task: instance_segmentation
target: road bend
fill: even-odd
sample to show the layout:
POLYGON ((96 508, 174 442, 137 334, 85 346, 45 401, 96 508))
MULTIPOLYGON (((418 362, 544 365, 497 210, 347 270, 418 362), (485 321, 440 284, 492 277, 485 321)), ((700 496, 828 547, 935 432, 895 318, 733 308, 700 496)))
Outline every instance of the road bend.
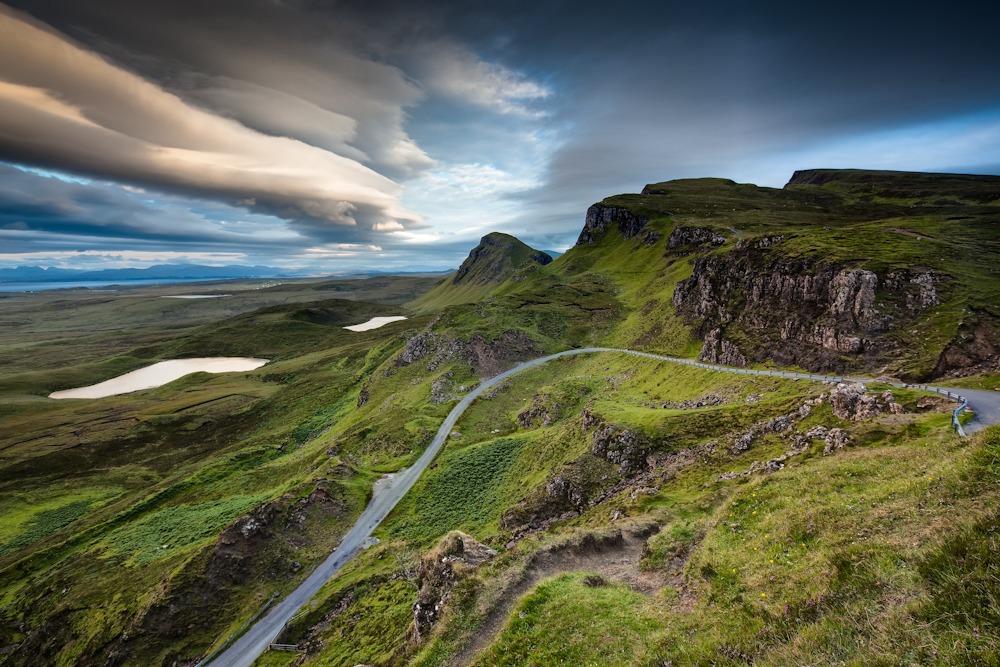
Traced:
MULTIPOLYGON (((589 347, 564 351, 522 363, 484 382, 468 394, 451 410, 428 447, 412 467, 377 482, 372 499, 336 550, 311 573, 309 577, 227 649, 211 661, 212 667, 249 667, 274 641, 285 625, 336 573, 360 551, 365 541, 413 485, 438 453, 459 418, 480 394, 514 374, 561 357, 598 352, 616 352, 728 373, 838 382, 848 381, 871 382, 870 378, 733 368, 684 359, 615 348, 589 347)), ((1000 392, 949 388, 966 397, 976 416, 965 428, 967 433, 1000 422, 1000 392)))

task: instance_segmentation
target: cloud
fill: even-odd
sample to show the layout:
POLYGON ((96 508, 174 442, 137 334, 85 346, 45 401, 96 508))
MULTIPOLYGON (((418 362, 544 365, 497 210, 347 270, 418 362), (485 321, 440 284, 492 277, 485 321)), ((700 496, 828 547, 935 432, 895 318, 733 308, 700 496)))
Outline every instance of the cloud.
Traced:
POLYGON ((166 263, 188 263, 212 266, 225 266, 243 263, 247 256, 241 253, 194 252, 158 251, 154 252, 127 250, 113 252, 90 250, 80 251, 48 251, 24 253, 0 253, 0 268, 11 268, 19 266, 36 266, 64 268, 147 268, 154 265, 166 263))
MULTIPOLYGON (((309 219, 326 224, 371 227, 392 220, 405 227, 421 218, 399 206, 400 186, 357 161, 291 138, 270 136, 204 110, 111 63, 28 16, 0 5, 0 151, 12 159, 232 202, 241 201, 254 210, 287 219, 309 219)), ((396 152, 419 150, 404 144, 396 152)))
POLYGON ((118 186, 110 183, 69 181, 32 170, 0 164, 0 242, 6 251, 29 252, 36 247, 97 249, 101 250, 155 248, 159 251, 184 247, 225 252, 254 248, 289 249, 312 243, 281 221, 267 216, 250 215, 232 207, 200 205, 200 212, 193 211, 189 201, 162 198, 152 201, 141 189, 118 186))
POLYGON ((510 113, 534 116, 545 115, 541 112, 528 107, 528 103, 547 98, 552 93, 548 88, 500 64, 486 62, 467 49, 451 42, 423 43, 411 52, 413 74, 430 91, 453 99, 488 108, 501 113, 510 113))

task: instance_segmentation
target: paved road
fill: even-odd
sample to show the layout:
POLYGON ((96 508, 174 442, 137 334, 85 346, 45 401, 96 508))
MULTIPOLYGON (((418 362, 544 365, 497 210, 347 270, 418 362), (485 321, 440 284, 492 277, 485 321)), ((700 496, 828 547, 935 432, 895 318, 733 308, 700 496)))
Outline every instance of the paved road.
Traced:
MULTIPOLYGON (((684 359, 620 349, 591 347, 566 351, 525 362, 486 381, 463 398, 448 415, 430 445, 411 468, 377 482, 373 498, 335 552, 325 561, 297 588, 231 646, 211 661, 212 667, 250 667, 256 658, 267 649, 290 618, 297 613, 342 566, 354 557, 368 537, 414 484, 439 451, 457 421, 473 401, 484 391, 516 373, 560 357, 595 352, 616 352, 725 372, 801 379, 843 381, 871 381, 864 378, 731 368, 684 359)), ((1000 393, 974 390, 952 390, 967 397, 977 417, 965 430, 970 431, 1000 421, 1000 393)))

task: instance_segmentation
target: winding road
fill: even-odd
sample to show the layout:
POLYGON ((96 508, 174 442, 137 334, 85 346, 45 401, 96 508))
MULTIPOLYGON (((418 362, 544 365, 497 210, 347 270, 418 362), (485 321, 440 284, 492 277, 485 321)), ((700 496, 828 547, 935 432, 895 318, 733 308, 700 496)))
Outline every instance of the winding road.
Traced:
MULTIPOLYGON (((635 351, 610 348, 590 347, 565 351, 525 362, 486 381, 468 394, 452 409, 428 447, 412 467, 376 483, 373 498, 336 550, 297 588, 223 652, 210 660, 213 667, 250 667, 257 657, 267 649, 288 622, 320 589, 338 570, 358 553, 366 540, 413 485, 438 453, 457 421, 476 398, 486 390, 514 374, 561 357, 596 352, 616 352, 730 373, 828 381, 857 381, 870 382, 871 378, 862 378, 734 368, 635 351)), ((971 432, 1000 421, 1000 393, 996 392, 958 389, 968 400, 968 405, 975 413, 974 419, 966 425, 965 430, 971 432)), ((944 391, 949 388, 927 387, 932 390, 944 391)))

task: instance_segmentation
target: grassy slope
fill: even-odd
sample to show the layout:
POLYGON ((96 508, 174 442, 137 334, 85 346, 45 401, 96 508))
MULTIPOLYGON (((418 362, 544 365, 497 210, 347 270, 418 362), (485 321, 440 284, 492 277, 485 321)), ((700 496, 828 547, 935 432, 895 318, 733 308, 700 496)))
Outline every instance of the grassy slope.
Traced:
MULTIPOLYGON (((367 501, 375 474, 327 453, 328 445, 316 439, 346 415, 357 400, 357 384, 403 341, 400 335, 421 320, 395 323, 370 332, 352 333, 339 327, 399 311, 395 306, 329 299, 306 305, 274 306, 197 328, 104 363, 87 363, 96 355, 87 342, 76 351, 83 363, 68 365, 63 361, 44 371, 4 375, 3 434, 0 449, 0 647, 28 640, 29 653, 5 656, 13 664, 73 664, 121 645, 121 631, 132 628, 125 664, 154 664, 201 652, 229 629, 235 629, 274 591, 290 590, 306 573, 311 563, 327 554, 367 501), (158 359, 197 354, 242 354, 270 357, 273 362, 251 374, 191 375, 157 389, 91 401, 54 401, 39 397, 61 386, 99 382, 135 358, 142 366, 158 359), (220 562, 213 553, 220 531, 240 515, 278 498, 277 538, 224 576, 243 584, 209 583, 205 573, 220 562), (331 514, 307 505, 305 521, 288 535, 283 522, 291 520, 294 502, 323 487, 338 509, 331 514), (163 642, 142 618, 169 605, 176 609, 162 624, 161 632, 175 632, 193 622, 197 628, 182 641, 163 642), (198 591, 212 596, 212 602, 197 601, 198 591), (297 573, 290 565, 294 559, 306 567, 297 573)), ((388 300, 407 299, 413 292, 393 295, 389 279, 388 300)), ((64 359, 72 358, 72 342, 64 342, 64 359)), ((86 316, 87 303, 75 306, 86 316)), ((285 292, 279 300, 297 300, 285 292)))
MULTIPOLYGON (((947 430, 947 415, 934 414, 853 426, 855 446, 842 456, 823 458, 812 450, 778 474, 735 481, 715 482, 719 472, 746 470, 751 459, 719 455, 666 481, 657 494, 630 501, 628 493, 521 543, 516 550, 460 586, 450 604, 448 619, 418 656, 416 664, 444 664, 476 632, 491 601, 502 595, 530 560, 531 550, 610 523, 611 509, 667 523, 666 536, 695 535, 697 546, 686 570, 684 604, 678 602, 677 590, 650 600, 613 587, 594 592, 581 585, 578 576, 540 587, 526 599, 482 664, 726 664, 752 658, 779 664, 811 652, 874 663, 880 659, 862 643, 841 646, 839 637, 858 632, 856 613, 875 597, 856 597, 861 585, 844 562, 854 555, 852 541, 875 543, 892 566, 889 602, 880 601, 874 635, 886 632, 887 654, 897 649, 921 656, 927 643, 901 630, 909 613, 922 618, 924 606, 900 607, 897 600, 931 600, 927 577, 912 576, 913 563, 935 558, 961 541, 993 497, 979 462, 991 445, 983 440, 960 443, 947 430), (813 550, 765 577, 747 556, 746 529, 733 544, 723 525, 730 503, 757 503, 775 525, 768 524, 763 534, 800 538, 805 530, 813 550), (956 497, 941 493, 940 502, 963 501, 927 509, 927 489, 909 481, 928 470, 968 481, 956 497), (837 602, 810 620, 811 625, 790 627, 778 617, 785 601, 803 624, 819 594, 837 602), (608 662, 615 633, 636 632, 635 642, 649 650, 628 652, 623 645, 621 657, 608 662), (643 628, 591 623, 600 610, 641 619, 643 628), (891 529, 880 528, 887 505, 899 519, 891 529), (942 539, 929 540, 925 519, 930 516, 942 539), (702 627, 717 626, 717 633, 702 635, 702 627)), ((957 330, 960 308, 974 307, 993 313, 996 206, 969 199, 861 197, 836 183, 777 191, 713 179, 667 183, 662 195, 623 195, 605 200, 651 218, 647 228, 661 233, 652 248, 609 231, 593 245, 575 247, 527 280, 508 282, 478 303, 450 309, 439 330, 481 331, 489 340, 510 327, 528 331, 545 351, 598 343, 694 357, 701 344, 675 315, 670 300, 674 284, 691 274, 688 259, 664 256, 665 239, 677 223, 716 228, 733 237, 785 234, 788 252, 884 271, 895 267, 929 267, 946 274, 958 285, 940 310, 948 317, 921 323, 920 335, 957 330), (975 214, 963 220, 949 220, 956 212, 975 214)), ((614 423, 640 428, 660 441, 665 454, 788 410, 816 388, 775 381, 773 399, 748 414, 744 406, 691 411, 652 411, 637 404, 643 400, 676 400, 727 388, 733 396, 752 390, 722 376, 662 367, 641 369, 609 357, 559 362, 518 379, 494 400, 477 403, 457 428, 462 434, 378 532, 386 544, 426 548, 451 528, 460 528, 500 547, 508 538, 498 521, 505 508, 539 488, 552 475, 587 458, 588 444, 574 419, 583 405, 614 423), (553 427, 525 430, 516 427, 515 414, 536 394, 557 402, 564 412, 553 427), (602 391, 596 378, 632 374, 626 388, 602 391)), ((411 618, 401 612, 388 632, 385 623, 365 630, 346 613, 319 635, 327 647, 305 664, 353 665, 362 662, 391 665, 413 650, 398 642, 411 618)), ((316 610, 302 621, 296 635, 341 604, 347 591, 361 591, 359 599, 371 601, 394 566, 375 548, 316 599, 316 610)), ((917 348, 906 363, 910 369, 932 366, 948 335, 917 348)), ((944 623, 934 641, 939 651, 960 663, 968 657, 965 648, 947 644, 958 629, 944 623)), ((404 371, 372 386, 386 397, 424 373, 404 371)), ((788 445, 777 439, 764 441, 749 457, 761 460, 781 454, 788 445)), ((799 428, 839 425, 828 409, 819 410, 799 428)), ((651 541, 650 566, 677 542, 671 537, 651 541)), ((403 586, 390 596, 393 608, 401 609, 415 594, 403 586)), ((968 599, 955 600, 951 613, 970 613, 968 599)), ((914 411, 918 396, 896 393, 914 411)), ((286 659, 271 655, 260 664, 281 664, 286 659)))
POLYGON ((475 248, 456 273, 444 279, 426 294, 407 306, 415 312, 422 314, 437 312, 451 305, 475 302, 487 297, 496 290, 497 286, 516 276, 519 280, 541 266, 530 257, 540 252, 509 235, 495 232, 483 237, 483 241, 494 244, 498 247, 481 244, 475 248))
MULTIPOLYGON (((398 368, 391 359, 404 340, 430 324, 431 317, 399 323, 357 338, 306 334, 330 328, 287 312, 258 315, 205 329, 239 353, 283 349, 283 360, 240 378, 190 377, 137 405, 99 404, 90 415, 103 426, 145 404, 138 430, 84 432, 78 447, 66 434, 85 414, 46 426, 63 434, 25 446, 8 478, 16 498, 15 475, 35 469, 38 499, 19 508, 6 540, 56 531, 17 554, 47 552, 31 573, 6 579, 4 639, 24 641, 19 619, 35 630, 48 621, 80 630, 76 643, 55 632, 45 662, 66 664, 102 650, 138 608, 174 599, 179 623, 199 617, 186 592, 197 591, 219 527, 259 497, 306 496, 320 478, 338 479, 348 509, 340 518, 310 521, 307 553, 279 547, 250 562, 250 581, 227 589, 226 602, 205 605, 213 619, 181 639, 152 637, 126 657, 125 664, 155 664, 194 657, 241 623, 272 590, 286 590, 306 573, 290 574, 289 559, 307 564, 336 542, 337 531, 359 510, 374 476, 410 464, 455 401, 429 402, 432 382, 445 378, 449 393, 477 382, 476 372, 457 357, 428 372, 425 362, 398 368), (122 513, 157 490, 175 489, 133 517, 137 542, 128 554, 109 554, 108 533, 59 547, 65 537, 122 513), (175 521, 188 526, 190 510, 206 522, 175 557, 171 555, 175 521), (67 463, 46 478, 32 458, 39 454, 67 463), (111 560, 118 592, 96 573, 111 560), (355 409, 362 382, 369 401, 355 409), (58 525, 87 507, 76 524, 58 525), (197 470, 213 471, 203 484, 197 470)), ((879 608, 881 627, 902 655, 929 643, 900 628, 899 613, 941 624, 933 636, 939 651, 962 661, 947 614, 972 614, 964 588, 941 578, 912 573, 914 563, 960 547, 963 525, 972 530, 992 496, 989 441, 956 441, 947 431, 948 415, 932 413, 853 426, 854 446, 834 457, 820 457, 816 445, 778 474, 719 483, 716 476, 783 453, 788 443, 770 435, 739 458, 722 450, 657 481, 658 492, 633 498, 627 490, 579 516, 526 539, 455 589, 445 618, 415 661, 440 665, 480 627, 486 612, 546 545, 615 526, 612 513, 661 522, 670 538, 653 539, 648 565, 655 568, 678 539, 694 545, 682 588, 648 600, 614 586, 592 591, 571 576, 532 592, 491 649, 494 656, 531 649, 537 664, 603 659, 625 646, 607 644, 623 624, 586 627, 598 609, 642 620, 630 628, 648 653, 620 653, 620 664, 738 662, 743 654, 774 663, 818 649, 840 659, 873 662, 864 644, 840 645, 857 631, 857 590, 876 590, 850 570, 851 539, 876 542, 893 567, 889 602, 879 608), (737 503, 758 503, 775 523, 753 527, 791 538, 814 523, 812 559, 797 556, 774 584, 753 567, 748 529, 734 539, 721 524, 737 503), (809 607, 805 595, 826 592, 838 605, 792 626, 783 625, 773 597, 809 607), (946 491, 914 482, 925 468, 960 480, 946 491), (855 518, 866 526, 891 526, 879 535, 846 535, 855 518), (899 600, 938 603, 938 616, 899 604, 899 600), (925 538, 928 519, 940 525, 940 545, 925 538), (893 509, 894 524, 873 511, 886 505, 893 509), (950 589, 953 602, 930 597, 950 589), (723 580, 722 562, 738 571, 723 580), (700 641, 709 623, 719 630, 700 641)), ((313 608, 288 634, 294 642, 316 623, 324 648, 309 654, 306 665, 392 664, 414 656, 406 637, 415 590, 399 578, 393 550, 426 549, 449 530, 459 527, 501 549, 511 536, 499 519, 514 504, 534 501, 550 476, 572 469, 597 491, 616 481, 617 468, 592 456, 578 416, 584 407, 613 424, 644 431, 663 457, 702 444, 755 421, 785 413, 822 389, 810 383, 738 378, 611 355, 562 360, 518 377, 492 399, 479 401, 462 419, 437 464, 378 530, 382 543, 354 561, 314 599, 313 608), (642 402, 694 398, 712 390, 736 399, 759 392, 766 400, 689 411, 649 409, 642 402), (536 398, 561 409, 550 427, 518 428, 514 418, 536 398)), ((805 194, 704 180, 671 184, 668 195, 627 195, 608 200, 646 214, 662 238, 650 249, 610 230, 595 245, 579 247, 477 302, 449 307, 433 331, 466 340, 478 332, 489 342, 511 328, 529 333, 540 353, 596 342, 694 357, 701 345, 669 303, 673 286, 691 272, 687 258, 663 257, 665 237, 678 222, 715 226, 741 236, 783 232, 806 252, 862 252, 856 235, 881 227, 914 224, 905 202, 868 202, 832 217, 820 209, 846 197, 830 183, 805 194)), ((145 346, 151 353, 195 351, 199 335, 187 332, 176 340, 145 346)), ((966 268, 988 301, 994 280, 973 256, 966 268)), ((977 242, 987 248, 991 229, 957 221, 977 242)), ((839 425, 824 406, 804 424, 839 425)), ((267 654, 260 664, 286 664, 294 656, 267 654)), ((913 238, 891 231, 874 240, 889 243, 913 238)), ((900 247, 900 263, 927 246, 900 247)), ((916 394, 902 393, 904 404, 915 410, 916 394)))
MULTIPOLYGON (((635 239, 623 242, 616 228, 611 228, 593 245, 578 245, 538 272, 540 278, 502 286, 498 294, 533 302, 547 298, 547 289, 571 288, 587 280, 601 280, 604 292, 612 294, 623 311, 615 314, 615 331, 604 339, 605 343, 694 356, 700 346, 676 314, 670 301, 675 284, 690 275, 692 260, 707 256, 721 257, 732 251, 732 241, 719 248, 690 255, 665 253, 666 239, 677 225, 714 229, 733 239, 784 235, 777 253, 789 259, 801 258, 868 269, 881 274, 900 268, 931 270, 944 278, 937 291, 943 303, 924 312, 913 328, 888 334, 901 351, 899 360, 885 372, 927 378, 950 342, 963 340, 977 321, 982 321, 995 339, 1000 318, 1000 269, 994 268, 1000 255, 1000 185, 990 185, 996 199, 985 204, 979 191, 945 197, 933 190, 902 191, 886 187, 873 193, 860 193, 836 180, 820 186, 794 185, 782 191, 718 179, 694 179, 651 185, 646 188, 663 194, 620 195, 606 199, 602 204, 625 207, 650 219, 644 229, 661 233, 651 248, 635 239)), ((753 332, 745 332, 747 345, 753 346, 753 332)))

